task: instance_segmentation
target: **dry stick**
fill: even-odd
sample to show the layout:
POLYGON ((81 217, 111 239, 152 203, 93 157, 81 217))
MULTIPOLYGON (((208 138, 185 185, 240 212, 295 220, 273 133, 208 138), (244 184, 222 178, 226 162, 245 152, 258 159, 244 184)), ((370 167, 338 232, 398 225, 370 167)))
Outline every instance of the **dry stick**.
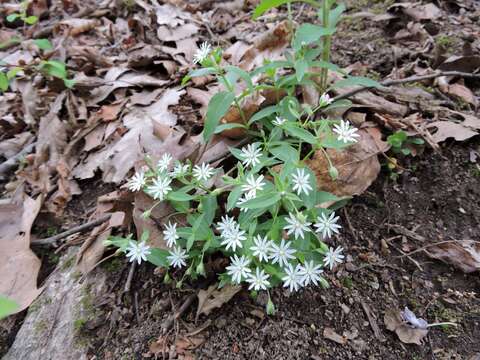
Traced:
POLYGON ((48 245, 52 244, 73 234, 89 230, 109 220, 112 214, 107 214, 100 218, 72 228, 66 231, 51 237, 43 239, 36 240, 32 240, 31 245, 48 245))
POLYGON ((123 292, 127 294, 130 290, 132 281, 136 266, 136 262, 134 260, 131 264, 126 282, 124 288, 123 292))
POLYGON ((191 294, 184 302, 178 310, 173 314, 169 316, 162 326, 162 331, 164 335, 173 325, 175 320, 177 320, 190 306, 197 297, 197 294, 191 294))
POLYGON ((6 161, 0 164, 0 180, 4 180, 6 178, 6 174, 14 168, 17 164, 18 160, 25 156, 32 151, 36 144, 36 142, 32 142, 34 143, 29 144, 18 153, 6 161))
MULTIPOLYGON (((386 80, 380 83, 381 85, 385 87, 419 81, 437 78, 443 76, 455 76, 473 78, 480 79, 480 74, 468 73, 464 72, 452 71, 444 71, 442 72, 437 72, 432 74, 417 76, 412 76, 407 78, 395 80, 386 80)), ((335 97, 333 100, 336 101, 354 96, 358 93, 375 88, 371 86, 363 86, 352 90, 344 94, 335 97)))

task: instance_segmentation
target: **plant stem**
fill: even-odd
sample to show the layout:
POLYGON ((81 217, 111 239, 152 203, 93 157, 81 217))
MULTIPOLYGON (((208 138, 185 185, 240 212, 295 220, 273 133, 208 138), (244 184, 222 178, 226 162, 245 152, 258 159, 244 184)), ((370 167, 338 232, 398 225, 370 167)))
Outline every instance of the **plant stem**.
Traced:
MULTIPOLYGON (((329 17, 331 5, 329 0, 324 0, 323 3, 322 13, 323 17, 322 24, 324 28, 329 28, 329 17)), ((327 35, 324 39, 323 45, 322 60, 329 63, 330 57, 331 39, 331 35, 327 35)), ((320 76, 321 81, 320 84, 322 94, 327 90, 328 72, 328 68, 322 68, 321 71, 321 78, 320 76)))

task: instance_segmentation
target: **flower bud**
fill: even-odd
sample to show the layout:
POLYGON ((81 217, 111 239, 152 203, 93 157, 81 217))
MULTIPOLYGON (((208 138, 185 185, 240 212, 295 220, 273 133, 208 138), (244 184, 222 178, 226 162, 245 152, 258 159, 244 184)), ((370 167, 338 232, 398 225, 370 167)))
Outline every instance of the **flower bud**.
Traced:
POLYGON ((266 309, 267 315, 274 315, 276 311, 275 306, 270 297, 269 296, 268 301, 266 307, 266 309))
POLYGON ((332 165, 329 169, 329 174, 332 179, 335 180, 337 179, 339 174, 337 168, 336 168, 333 166, 332 165))
POLYGON ((205 270, 204 266, 203 261, 199 263, 196 268, 196 272, 201 275, 205 276, 205 270))
POLYGON ((321 277, 320 276, 320 281, 319 281, 321 286, 323 287, 321 288, 328 289, 330 286, 328 282, 325 278, 321 277))

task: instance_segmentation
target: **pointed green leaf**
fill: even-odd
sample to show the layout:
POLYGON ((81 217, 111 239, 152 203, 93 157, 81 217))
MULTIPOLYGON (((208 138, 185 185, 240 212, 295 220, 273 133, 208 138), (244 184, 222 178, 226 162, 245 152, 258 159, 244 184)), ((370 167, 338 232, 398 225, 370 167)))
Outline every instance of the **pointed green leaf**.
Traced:
POLYGON ((211 137, 214 133, 217 126, 221 119, 227 112, 235 98, 235 95, 231 92, 223 91, 214 95, 210 101, 208 106, 204 128, 203 135, 205 141, 207 142, 211 137))

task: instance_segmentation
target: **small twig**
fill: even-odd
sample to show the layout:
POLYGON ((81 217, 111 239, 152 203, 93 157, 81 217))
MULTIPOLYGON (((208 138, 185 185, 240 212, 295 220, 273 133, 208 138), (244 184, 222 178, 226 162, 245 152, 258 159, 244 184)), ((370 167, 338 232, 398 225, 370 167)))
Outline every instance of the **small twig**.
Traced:
POLYGON ((48 245, 53 244, 58 241, 76 233, 86 231, 91 229, 109 220, 112 214, 106 214, 100 218, 72 228, 66 231, 51 237, 42 239, 34 240, 31 241, 31 245, 48 245))
POLYGON ((140 324, 139 308, 138 301, 138 293, 137 290, 134 294, 134 297, 135 311, 137 323, 140 324))
POLYGON ((32 151, 36 144, 36 142, 32 142, 34 143, 29 144, 18 153, 6 161, 0 164, 0 180, 5 180, 7 177, 7 173, 13 169, 17 164, 18 161, 32 151))
POLYGON ((378 340, 382 342, 386 340, 385 339, 375 319, 372 314, 372 311, 369 305, 363 300, 361 300, 361 305, 366 315, 371 327, 374 334, 377 339, 378 340))
POLYGON ((181 306, 174 314, 170 315, 167 319, 162 325, 162 332, 165 334, 173 325, 175 321, 176 320, 185 313, 186 309, 187 310, 197 297, 197 294, 191 294, 184 302, 181 306))
POLYGON ((124 288, 123 293, 128 293, 130 290, 132 281, 136 266, 136 262, 134 260, 131 264, 127 278, 124 288))
POLYGON ((347 224, 352 235, 356 242, 358 242, 358 239, 356 235, 356 232, 350 220, 350 218, 346 209, 346 207, 343 208, 345 218, 347 222, 347 224))
MULTIPOLYGON (((380 83, 384 87, 390 87, 388 86, 403 84, 408 83, 437 78, 443 76, 453 76, 466 77, 480 79, 480 74, 476 74, 463 72, 453 71, 442 71, 431 74, 418 76, 413 76, 402 79, 394 80, 386 80, 380 83)), ((375 88, 371 86, 361 86, 343 94, 337 96, 332 100, 337 101, 343 99, 348 98, 357 94, 361 92, 375 88)))
POLYGON ((424 246, 413 251, 408 253, 403 253, 403 255, 399 256, 395 256, 398 258, 408 257, 416 253, 427 250, 428 248, 444 244, 451 243, 459 243, 463 241, 472 241, 480 244, 480 241, 470 240, 445 240, 447 241, 442 241, 424 246))

